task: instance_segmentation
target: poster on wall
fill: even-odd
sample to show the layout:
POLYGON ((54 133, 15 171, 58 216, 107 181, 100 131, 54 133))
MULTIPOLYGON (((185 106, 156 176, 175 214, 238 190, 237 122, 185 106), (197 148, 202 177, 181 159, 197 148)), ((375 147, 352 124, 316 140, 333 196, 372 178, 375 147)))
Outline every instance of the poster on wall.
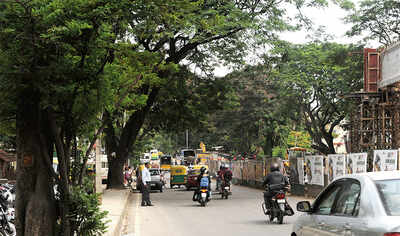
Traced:
POLYGON ((398 151, 396 150, 374 150, 373 166, 373 170, 376 171, 390 171, 397 170, 397 162, 398 160, 397 155, 398 151))
POLYGON ((331 154, 329 155, 328 156, 328 166, 327 164, 328 172, 328 183, 332 182, 332 181, 338 177, 342 176, 346 174, 346 155, 344 154, 331 154))
POLYGON ((306 182, 309 184, 321 185, 324 186, 324 170, 323 161, 324 157, 322 156, 306 156, 305 158, 306 178, 306 182))
POLYGON ((346 174, 351 174, 362 173, 367 172, 367 153, 351 153, 353 154, 348 154, 346 157, 346 174))
POLYGON ((304 185, 305 183, 304 166, 304 159, 302 158, 298 158, 297 161, 297 168, 299 184, 304 185))

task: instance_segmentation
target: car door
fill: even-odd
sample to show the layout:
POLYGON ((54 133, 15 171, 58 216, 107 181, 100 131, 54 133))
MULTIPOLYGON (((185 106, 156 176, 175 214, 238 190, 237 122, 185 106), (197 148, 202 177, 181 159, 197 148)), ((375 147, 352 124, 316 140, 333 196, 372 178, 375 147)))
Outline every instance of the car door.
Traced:
POLYGON ((336 235, 335 228, 331 223, 330 217, 331 211, 335 203, 337 198, 342 190, 344 185, 343 181, 336 181, 329 186, 320 196, 314 203, 312 213, 307 216, 307 219, 303 220, 304 224, 300 231, 300 235, 305 236, 331 236, 336 235))
POLYGON ((366 223, 363 218, 358 216, 360 206, 361 196, 361 186, 358 180, 352 179, 345 179, 346 183, 343 187, 343 189, 338 196, 335 204, 331 212, 331 218, 332 226, 339 235, 348 236, 367 236, 367 227, 366 223))

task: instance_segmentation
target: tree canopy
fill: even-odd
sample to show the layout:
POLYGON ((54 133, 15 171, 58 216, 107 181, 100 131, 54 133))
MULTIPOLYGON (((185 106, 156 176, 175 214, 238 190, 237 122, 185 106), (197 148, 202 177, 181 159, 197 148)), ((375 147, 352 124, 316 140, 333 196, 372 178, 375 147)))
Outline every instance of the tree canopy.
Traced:
POLYGON ((350 36, 366 34, 366 40, 370 39, 377 40, 384 45, 389 45, 396 42, 400 39, 400 27, 399 23, 400 19, 400 2, 396 0, 361 0, 359 6, 352 5, 346 5, 351 12, 346 18, 346 22, 353 25, 351 29, 348 33, 350 36))
POLYGON ((358 53, 352 53, 361 51, 362 46, 352 45, 341 45, 336 43, 320 42, 314 42, 303 45, 293 45, 285 43, 276 48, 273 52, 279 59, 274 67, 272 75, 277 83, 281 86, 280 93, 281 96, 297 106, 298 111, 296 119, 301 120, 305 128, 310 135, 313 141, 313 148, 325 154, 335 153, 333 142, 334 136, 334 130, 346 117, 351 107, 349 101, 343 98, 343 95, 354 91, 358 91, 362 86, 362 69, 363 63, 362 56, 358 53))

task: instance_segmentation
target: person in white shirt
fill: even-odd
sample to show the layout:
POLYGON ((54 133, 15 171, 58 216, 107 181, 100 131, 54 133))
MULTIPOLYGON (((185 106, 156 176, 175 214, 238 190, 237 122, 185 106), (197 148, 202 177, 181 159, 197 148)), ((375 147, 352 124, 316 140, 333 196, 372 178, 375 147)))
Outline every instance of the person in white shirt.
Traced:
POLYGON ((153 206, 150 200, 150 196, 149 189, 150 189, 149 182, 151 181, 151 177, 150 173, 148 169, 150 166, 150 164, 146 162, 145 166, 142 171, 142 181, 143 185, 142 192, 142 201, 141 206, 153 206))

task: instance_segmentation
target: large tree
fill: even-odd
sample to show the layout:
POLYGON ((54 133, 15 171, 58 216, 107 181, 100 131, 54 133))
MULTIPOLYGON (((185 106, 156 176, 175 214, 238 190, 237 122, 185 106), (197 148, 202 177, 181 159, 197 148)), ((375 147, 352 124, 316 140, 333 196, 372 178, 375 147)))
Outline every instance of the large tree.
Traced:
POLYGON ((367 39, 377 40, 384 45, 389 45, 396 42, 400 39, 400 2, 397 0, 361 0, 358 6, 345 4, 344 7, 345 7, 352 12, 346 18, 346 22, 353 25, 348 34, 352 36, 357 35, 365 35, 367 39))
POLYGON ((288 23, 289 20, 295 20, 295 16, 291 19, 286 14, 287 5, 294 4, 299 10, 303 4, 313 3, 322 4, 326 1, 306 1, 288 0, 284 1, 268 0, 256 0, 222 1, 218 0, 204 1, 190 1, 186 0, 170 1, 135 1, 130 24, 130 37, 133 43, 137 44, 134 50, 151 53, 157 57, 155 61, 159 60, 153 68, 153 72, 156 76, 144 83, 134 91, 135 95, 141 94, 146 98, 146 102, 141 106, 135 106, 131 108, 118 136, 116 130, 118 119, 112 112, 106 111, 109 122, 105 131, 109 141, 108 149, 109 163, 109 187, 121 187, 123 183, 122 174, 122 166, 127 159, 146 119, 147 114, 156 101, 161 88, 167 83, 171 73, 170 65, 191 63, 204 70, 212 68, 217 60, 236 63, 242 62, 247 48, 260 46, 275 39, 277 32, 291 28, 288 23))
POLYGON ((350 105, 349 101, 343 98, 343 95, 360 89, 362 85, 362 67, 363 63, 362 56, 358 53, 353 53, 361 50, 363 46, 351 45, 341 45, 336 43, 322 42, 314 42, 304 45, 292 45, 288 43, 283 43, 278 45, 272 53, 278 58, 271 74, 274 78, 277 84, 281 85, 280 95, 285 99, 291 103, 296 105, 298 114, 297 119, 301 121, 313 140, 312 148, 313 148, 324 154, 336 153, 333 143, 335 127, 339 126, 349 113, 350 105))
POLYGON ((74 181, 71 171, 71 151, 77 138, 94 130, 98 122, 95 121, 104 104, 105 90, 109 81, 101 76, 106 64, 113 60, 113 53, 118 47, 115 41, 122 30, 124 12, 130 8, 126 1, 86 1, 78 0, 60 1, 40 0, 34 1, 18 0, 0 2, 0 84, 1 96, 0 113, 3 119, 16 121, 17 153, 17 182, 16 219, 17 235, 65 235, 80 234, 81 230, 74 207, 71 203, 71 185, 80 181, 74 181), (55 173, 52 167, 53 152, 55 148, 59 163, 59 173, 55 173), (61 194, 58 209, 53 188, 56 183, 61 194), (56 231, 56 223, 61 221, 61 232, 56 231))

